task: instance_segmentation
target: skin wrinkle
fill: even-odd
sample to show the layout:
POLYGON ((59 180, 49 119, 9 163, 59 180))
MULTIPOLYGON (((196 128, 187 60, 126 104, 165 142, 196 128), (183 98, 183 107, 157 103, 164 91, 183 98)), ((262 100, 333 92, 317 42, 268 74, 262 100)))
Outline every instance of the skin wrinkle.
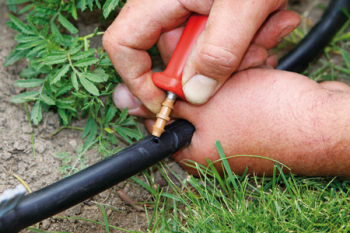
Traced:
POLYGON ((237 67, 240 60, 231 50, 222 46, 218 46, 213 44, 203 43, 203 42, 198 44, 199 50, 199 54, 203 55, 198 57, 202 62, 206 64, 210 63, 210 69, 215 71, 217 76, 218 75, 222 75, 230 71, 233 72, 233 70, 237 67), (213 51, 217 52, 214 54, 211 52, 213 51), (210 48, 213 47, 213 49, 210 48))

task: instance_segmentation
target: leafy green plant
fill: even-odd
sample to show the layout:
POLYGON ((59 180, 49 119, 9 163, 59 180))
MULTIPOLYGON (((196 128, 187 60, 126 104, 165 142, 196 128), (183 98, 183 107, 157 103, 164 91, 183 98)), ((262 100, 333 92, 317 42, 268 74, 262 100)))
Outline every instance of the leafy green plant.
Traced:
POLYGON ((12 65, 24 57, 28 65, 20 74, 21 79, 15 82, 16 86, 26 88, 26 92, 20 94, 10 99, 14 103, 21 103, 30 102, 34 103, 30 116, 31 121, 37 126, 42 120, 42 112, 51 109, 57 110, 62 124, 66 126, 72 123, 73 119, 83 116, 89 117, 81 137, 85 139, 84 149, 93 142, 98 142, 102 145, 105 140, 117 145, 117 139, 113 133, 119 133, 129 144, 143 136, 138 129, 133 117, 127 116, 127 110, 121 111, 114 106, 111 95, 116 84, 122 81, 117 73, 103 48, 90 48, 90 38, 104 34, 96 29, 91 34, 84 36, 79 36, 79 32, 73 21, 78 19, 79 12, 97 9, 102 9, 104 17, 113 17, 112 13, 116 6, 122 7, 124 3, 118 0, 109 0, 105 1, 95 0, 6 0, 13 12, 25 15, 24 21, 9 14, 10 21, 6 24, 11 28, 19 32, 15 37, 18 44, 5 60, 4 66, 12 65), (22 9, 17 10, 17 4, 21 4, 22 9), (119 116, 119 120, 114 120, 115 116, 119 116))

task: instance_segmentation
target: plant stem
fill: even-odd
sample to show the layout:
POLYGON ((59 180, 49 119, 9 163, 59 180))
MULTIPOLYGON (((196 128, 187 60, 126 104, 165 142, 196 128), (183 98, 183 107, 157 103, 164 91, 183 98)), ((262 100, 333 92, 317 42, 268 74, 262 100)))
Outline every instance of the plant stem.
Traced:
POLYGON ((60 128, 52 134, 51 133, 51 137, 59 133, 61 130, 66 129, 72 129, 79 130, 83 131, 84 129, 79 127, 69 126, 65 126, 60 128))
POLYGON ((31 123, 29 114, 26 103, 24 103, 24 106, 28 121, 29 125, 30 126, 32 130, 31 135, 32 147, 34 158, 36 158, 35 145, 34 139, 33 132, 32 124, 31 123))

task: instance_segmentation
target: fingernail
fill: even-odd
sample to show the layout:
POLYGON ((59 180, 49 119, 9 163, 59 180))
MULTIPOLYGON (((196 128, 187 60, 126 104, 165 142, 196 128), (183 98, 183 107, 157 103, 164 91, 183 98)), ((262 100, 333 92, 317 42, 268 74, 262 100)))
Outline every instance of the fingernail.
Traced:
POLYGON ((113 94, 113 101, 117 108, 122 109, 128 108, 130 110, 128 111, 134 110, 142 106, 142 102, 138 99, 130 92, 125 84, 118 84, 115 89, 114 93, 113 94))
POLYGON ((188 101, 194 104, 203 104, 209 100, 209 99, 213 94, 218 84, 216 80, 207 77, 203 75, 197 74, 187 81, 183 87, 183 91, 185 96, 188 101))
POLYGON ((294 31, 297 26, 290 26, 286 28, 285 28, 278 38, 278 41, 281 41, 282 39, 293 31, 294 31))

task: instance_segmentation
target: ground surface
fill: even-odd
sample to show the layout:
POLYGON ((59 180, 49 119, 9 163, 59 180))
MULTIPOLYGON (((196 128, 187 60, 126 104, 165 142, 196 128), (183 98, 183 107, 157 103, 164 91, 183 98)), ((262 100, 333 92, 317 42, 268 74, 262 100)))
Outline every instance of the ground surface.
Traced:
MULTIPOLYGON (((56 152, 65 151, 74 156, 77 146, 82 145, 81 131, 71 130, 63 130, 52 138, 51 134, 61 127, 59 122, 58 115, 54 112, 44 113, 43 122, 37 127, 30 128, 23 104, 12 104, 9 99, 24 90, 13 85, 14 81, 18 80, 20 70, 25 67, 24 61, 20 62, 13 66, 6 68, 2 66, 4 60, 16 43, 13 39, 15 32, 7 28, 5 23, 8 19, 7 13, 6 0, 0 0, 0 193, 9 188, 13 188, 20 183, 13 175, 15 174, 21 177, 33 191, 37 190, 61 179, 58 169, 62 162, 56 156, 56 152), (31 136, 31 132, 34 132, 36 159, 33 155, 31 136)), ((95 203, 105 203, 109 224, 130 230, 146 231, 148 225, 145 212, 138 212, 118 197, 117 191, 123 189, 128 184, 127 194, 137 201, 150 201, 151 195, 142 188, 136 185, 129 179, 91 199, 57 215, 76 217, 103 222, 100 206, 95 203), (107 207, 112 206, 113 210, 107 207)), ((82 232, 105 232, 104 226, 82 221, 50 218, 40 223, 40 228, 49 231, 82 232)), ((292 8, 302 13, 314 8, 315 2, 321 2, 325 4, 330 1, 313 1, 294 1, 292 8)), ((95 148, 85 154, 90 158, 89 165, 101 160, 95 148)), ((316 22, 322 11, 313 9, 308 16, 311 22, 316 22)), ((84 24, 78 24, 79 30, 93 31, 95 25, 91 25, 91 30, 84 24)), ((73 122, 74 126, 84 127, 86 119, 73 122)), ((169 161, 171 167, 180 173, 179 167, 174 162, 169 161)), ((121 231, 111 229, 112 233, 121 231)), ((162 179, 156 174, 156 180, 162 179)), ((32 106, 28 104, 29 112, 32 106)), ((140 173, 140 179, 144 179, 140 173)), ((186 176, 183 170, 182 175, 186 176)), ((30 232, 25 230, 21 232, 30 232)))

